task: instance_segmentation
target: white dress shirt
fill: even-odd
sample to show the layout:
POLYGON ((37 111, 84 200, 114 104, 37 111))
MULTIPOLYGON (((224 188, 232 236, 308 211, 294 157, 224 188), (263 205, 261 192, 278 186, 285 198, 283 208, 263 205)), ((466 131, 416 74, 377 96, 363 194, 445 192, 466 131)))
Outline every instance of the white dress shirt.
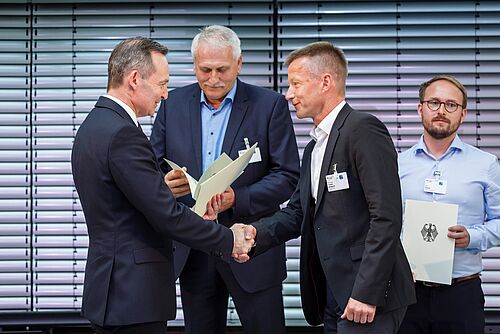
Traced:
POLYGON ((340 112, 346 103, 344 99, 321 121, 319 125, 314 127, 310 132, 311 138, 316 141, 316 143, 313 149, 311 157, 311 193, 315 201, 317 200, 317 195, 322 164, 327 145, 330 132, 334 122, 340 112))

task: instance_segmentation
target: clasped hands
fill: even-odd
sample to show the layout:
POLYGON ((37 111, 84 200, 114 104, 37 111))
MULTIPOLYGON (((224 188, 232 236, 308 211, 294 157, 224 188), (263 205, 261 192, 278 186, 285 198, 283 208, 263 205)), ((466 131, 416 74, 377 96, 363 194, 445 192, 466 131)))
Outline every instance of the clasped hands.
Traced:
MULTIPOLYGON (((232 256, 236 262, 243 263, 249 260, 250 258, 248 254, 253 246, 255 245, 256 230, 254 226, 238 223, 230 228, 233 234, 233 247, 232 256)), ((204 219, 211 220, 216 219, 218 212, 222 211, 221 209, 223 200, 222 199, 225 193, 214 195, 211 200, 207 204, 207 210, 203 217, 204 219)))
POLYGON ((234 241, 232 256, 233 256, 234 260, 240 263, 244 263, 250 259, 249 253, 251 249, 255 244, 256 230, 252 225, 237 223, 230 228, 233 233, 234 241))

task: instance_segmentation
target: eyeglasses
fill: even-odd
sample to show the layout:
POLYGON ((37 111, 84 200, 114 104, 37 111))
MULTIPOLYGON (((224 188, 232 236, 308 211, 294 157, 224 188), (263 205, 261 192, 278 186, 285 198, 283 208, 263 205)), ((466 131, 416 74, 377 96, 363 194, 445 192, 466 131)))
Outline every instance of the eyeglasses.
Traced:
POLYGON ((421 101, 421 103, 425 103, 429 109, 433 111, 437 111, 440 109, 441 105, 444 105, 445 110, 449 113, 451 113, 455 112, 458 108, 459 107, 463 108, 463 106, 453 101, 448 101, 442 102, 438 100, 429 100, 425 101, 421 101))

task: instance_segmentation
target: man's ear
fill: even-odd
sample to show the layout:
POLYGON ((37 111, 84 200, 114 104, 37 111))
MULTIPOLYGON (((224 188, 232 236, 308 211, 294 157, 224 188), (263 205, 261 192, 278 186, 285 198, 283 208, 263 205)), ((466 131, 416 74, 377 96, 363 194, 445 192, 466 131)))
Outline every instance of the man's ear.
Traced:
POLYGON ((334 80, 333 81, 333 77, 330 73, 326 73, 322 75, 322 90, 324 91, 328 91, 332 89, 335 90, 336 84, 334 80))
POLYGON ((422 117, 423 109, 422 111, 423 106, 422 103, 419 103, 417 107, 417 111, 420 119, 422 121, 423 118, 422 117))
POLYGON ((461 125, 464 121, 466 117, 467 113, 467 109, 465 108, 463 109, 462 109, 460 121, 460 123, 461 125))
POLYGON ((242 67, 242 55, 240 55, 240 56, 237 63, 237 68, 238 70, 237 72, 239 75, 242 67))
POLYGON ((128 87, 132 88, 134 90, 136 89, 139 83, 139 79, 141 79, 141 76, 138 70, 132 70, 126 75, 124 79, 128 87))

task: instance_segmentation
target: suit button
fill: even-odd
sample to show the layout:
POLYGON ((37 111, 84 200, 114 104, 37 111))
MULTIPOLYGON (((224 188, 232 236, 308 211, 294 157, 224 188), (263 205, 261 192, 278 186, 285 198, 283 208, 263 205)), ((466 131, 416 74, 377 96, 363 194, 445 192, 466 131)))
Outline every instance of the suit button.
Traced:
POLYGON ((329 260, 329 257, 323 257, 324 262, 325 261, 329 260))
POLYGON ((172 250, 174 253, 176 251, 176 247, 173 247, 172 250))
POLYGON ((318 232, 321 228, 319 227, 317 227, 318 232))

